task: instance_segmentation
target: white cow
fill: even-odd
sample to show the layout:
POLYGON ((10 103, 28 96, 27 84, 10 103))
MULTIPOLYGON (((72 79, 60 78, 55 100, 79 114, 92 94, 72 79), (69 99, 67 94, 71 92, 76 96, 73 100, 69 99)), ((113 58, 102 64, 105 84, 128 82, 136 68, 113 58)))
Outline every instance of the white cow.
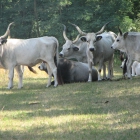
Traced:
MULTIPOLYGON (((101 30, 95 33, 94 32, 90 33, 86 33, 81 30, 77 25, 73 24, 71 25, 75 26, 78 31, 81 35, 85 35, 81 38, 82 41, 87 43, 87 48, 88 46, 87 53, 89 68, 89 82, 92 81, 91 76, 92 75, 91 70, 93 64, 96 65, 99 63, 99 69, 98 67, 99 75, 98 80, 101 80, 101 71, 102 67, 104 67, 103 70, 105 70, 105 62, 108 62, 108 74, 107 78, 110 79, 112 78, 113 74, 113 62, 114 50, 111 50, 111 46, 114 41, 116 36, 115 33, 111 32, 104 32, 104 29, 108 23, 101 28, 101 30)), ((105 78, 107 77, 103 77, 103 79, 105 78)))
MULTIPOLYGON (((13 23, 14 25, 14 22, 13 22, 9 24, 8 29, 8 33, 7 31, 8 35, 8 39, 12 38, 11 37, 10 32, 10 28, 13 23)), ((36 74, 38 73, 32 68, 33 67, 28 66, 28 69, 32 72, 36 74)), ((23 73, 24 71, 24 66, 22 64, 21 69, 23 73)), ((0 68, 4 69, 1 64, 0 62, 0 68)))
POLYGON ((112 45, 113 50, 114 49, 123 50, 124 53, 125 51, 128 57, 127 66, 127 77, 130 78, 131 78, 131 66, 133 62, 133 60, 140 61, 140 33, 138 32, 127 32, 123 34, 121 30, 119 28, 119 33, 115 41, 112 45))
POLYGON ((134 61, 132 65, 132 76, 140 76, 140 63, 138 61, 134 61))
MULTIPOLYGON (((133 76, 140 76, 140 63, 138 61, 134 61, 131 67, 132 75, 133 76)), ((124 73, 125 78, 127 76, 127 72, 126 68, 125 68, 127 63, 127 59, 124 59, 122 62, 121 66, 119 66, 123 69, 124 73)))
POLYGON ((14 69, 15 67, 17 71, 19 76, 19 81, 18 88, 24 87, 23 86, 22 82, 23 78, 23 75, 20 64, 21 65, 30 66, 30 67, 34 66, 39 63, 43 61, 47 63, 48 69, 49 78, 48 82, 47 87, 51 85, 51 76, 53 72, 54 77, 55 84, 54 82, 54 84, 55 88, 58 84, 57 77, 57 69, 54 63, 54 57, 56 54, 57 58, 59 57, 58 50, 59 45, 58 40, 54 37, 50 37, 46 36, 37 38, 25 39, 6 39, 7 36, 9 32, 9 25, 6 32, 3 36, 0 36, 0 62, 3 68, 8 69, 9 71, 9 78, 8 89, 11 89, 13 86, 13 79, 14 73, 14 69))

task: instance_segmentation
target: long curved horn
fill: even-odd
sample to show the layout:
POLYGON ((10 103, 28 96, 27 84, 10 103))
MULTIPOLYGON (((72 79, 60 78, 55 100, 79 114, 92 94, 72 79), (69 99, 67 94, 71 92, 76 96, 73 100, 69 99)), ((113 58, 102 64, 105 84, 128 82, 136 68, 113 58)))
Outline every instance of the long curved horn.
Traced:
POLYGON ((119 27, 118 25, 118 29, 121 36, 122 34, 122 32, 120 28, 119 27))
POLYGON ((79 33, 74 41, 72 41, 73 43, 77 42, 80 36, 80 35, 79 33))
POLYGON ((6 38, 9 34, 10 36, 10 26, 15 22, 13 22, 9 24, 7 29, 4 35, 0 37, 2 38, 6 38))
POLYGON ((64 28, 63 32, 63 36, 65 40, 69 40, 66 35, 66 26, 63 24, 62 24, 64 28))
POLYGON ((69 22, 69 23, 75 27, 81 35, 86 35, 88 33, 83 32, 78 26, 74 24, 69 22))
POLYGON ((97 35, 103 33, 105 28, 111 21, 107 23, 101 28, 101 30, 95 33, 97 35))

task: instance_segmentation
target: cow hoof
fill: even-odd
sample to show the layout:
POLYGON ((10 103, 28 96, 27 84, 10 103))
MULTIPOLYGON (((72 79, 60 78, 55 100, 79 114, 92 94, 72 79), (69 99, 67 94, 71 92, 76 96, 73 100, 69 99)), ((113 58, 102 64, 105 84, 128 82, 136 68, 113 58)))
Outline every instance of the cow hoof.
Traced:
POLYGON ((12 89, 13 87, 14 86, 10 87, 7 87, 7 89, 12 89))
POLYGON ((22 89, 24 87, 18 87, 18 89, 22 89))
POLYGON ((55 87, 59 86, 57 85, 59 84, 55 85, 53 86, 55 87))
POLYGON ((23 86, 19 86, 18 89, 24 88, 23 87, 23 86))
POLYGON ((132 80, 132 78, 130 77, 127 78, 130 80, 132 80))
POLYGON ((47 88, 51 86, 52 85, 48 85, 46 86, 47 88))
POLYGON ((113 80, 110 78, 105 79, 111 81, 113 80))
POLYGON ((88 80, 89 83, 93 81, 89 80, 88 80))

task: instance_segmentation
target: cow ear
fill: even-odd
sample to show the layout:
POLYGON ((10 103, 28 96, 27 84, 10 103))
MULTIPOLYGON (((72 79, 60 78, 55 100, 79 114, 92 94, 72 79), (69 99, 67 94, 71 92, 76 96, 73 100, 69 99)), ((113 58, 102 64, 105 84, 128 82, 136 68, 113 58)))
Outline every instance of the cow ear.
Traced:
POLYGON ((81 39, 84 43, 85 42, 87 41, 86 37, 81 37, 81 39))
POLYGON ((102 36, 97 36, 96 39, 96 41, 98 41, 102 39, 102 36))
POLYGON ((1 42, 1 44, 3 44, 7 42, 7 39, 3 39, 1 42))
POLYGON ((125 32, 123 36, 124 38, 125 40, 128 35, 128 32, 126 32, 126 34, 125 32))

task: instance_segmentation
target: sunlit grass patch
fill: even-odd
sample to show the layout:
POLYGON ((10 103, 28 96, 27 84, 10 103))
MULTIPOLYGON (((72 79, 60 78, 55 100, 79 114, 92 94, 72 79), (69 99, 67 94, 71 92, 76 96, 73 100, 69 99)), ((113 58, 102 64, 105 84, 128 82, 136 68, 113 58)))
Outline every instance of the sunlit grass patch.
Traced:
POLYGON ((87 83, 74 83, 61 85, 56 88, 52 86, 46 89, 47 77, 45 72, 40 72, 36 66, 35 68, 38 73, 37 75, 30 73, 27 68, 25 68, 24 79, 24 86, 21 90, 17 89, 18 79, 15 72, 14 84, 14 88, 10 90, 6 89, 8 78, 4 71, 0 71, 1 78, 0 81, 0 140, 14 140, 18 139, 23 140, 89 140, 133 140, 131 139, 138 140, 140 136, 140 111, 139 107, 140 93, 140 87, 139 85, 140 77, 136 77, 131 80, 126 79, 119 79, 122 75, 121 69, 116 67, 115 66, 114 76, 112 81, 106 81, 87 83))

